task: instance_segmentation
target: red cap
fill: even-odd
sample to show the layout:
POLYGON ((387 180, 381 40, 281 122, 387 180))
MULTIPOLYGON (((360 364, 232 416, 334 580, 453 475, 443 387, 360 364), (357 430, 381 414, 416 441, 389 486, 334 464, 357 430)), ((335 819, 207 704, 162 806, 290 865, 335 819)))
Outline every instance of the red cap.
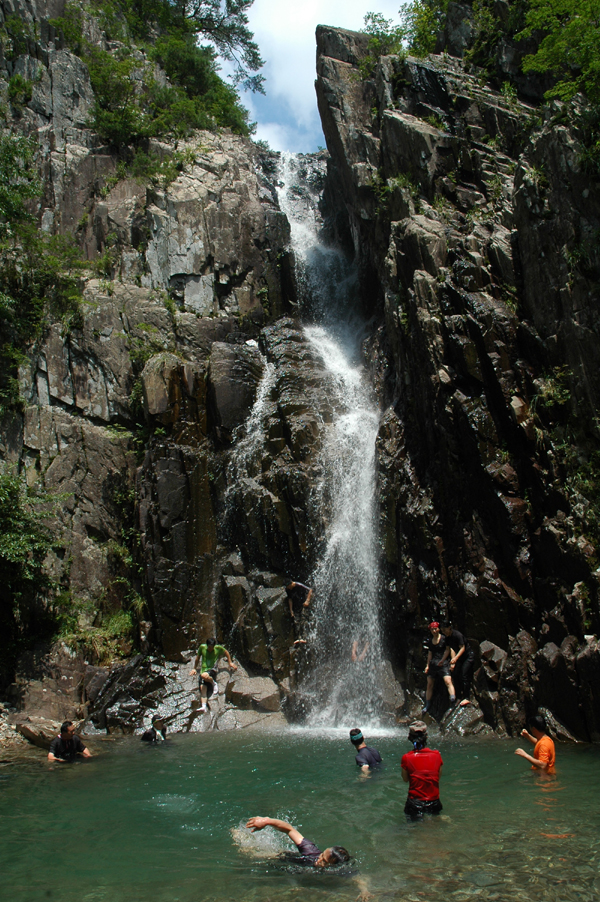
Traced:
POLYGON ((434 621, 429 624, 429 629, 438 628, 438 630, 440 625, 438 621, 434 621))

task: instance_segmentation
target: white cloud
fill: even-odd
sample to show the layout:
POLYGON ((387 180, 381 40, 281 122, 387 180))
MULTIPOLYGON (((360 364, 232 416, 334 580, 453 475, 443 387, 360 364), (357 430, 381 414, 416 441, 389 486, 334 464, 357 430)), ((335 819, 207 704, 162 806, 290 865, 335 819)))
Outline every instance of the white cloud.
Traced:
POLYGON ((315 29, 319 23, 358 31, 362 27, 365 14, 373 10, 397 22, 400 0, 288 0, 256 0, 249 11, 250 25, 265 62, 263 73, 266 78, 266 98, 244 95, 243 101, 258 124, 257 137, 268 140, 273 148, 279 150, 311 151, 324 144, 316 104, 314 85, 316 74, 316 52, 315 29))

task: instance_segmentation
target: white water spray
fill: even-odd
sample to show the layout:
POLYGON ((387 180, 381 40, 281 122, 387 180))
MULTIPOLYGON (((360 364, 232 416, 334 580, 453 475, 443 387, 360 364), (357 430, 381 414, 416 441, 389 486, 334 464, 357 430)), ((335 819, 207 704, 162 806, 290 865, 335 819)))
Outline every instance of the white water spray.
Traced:
POLYGON ((330 385, 334 414, 332 423, 326 426, 319 462, 323 476, 314 490, 313 502, 318 520, 326 512, 326 533, 321 554, 313 576, 315 598, 308 638, 309 664, 301 688, 308 708, 308 725, 377 724, 379 703, 378 673, 382 661, 379 615, 379 585, 375 498, 375 444, 380 416, 358 354, 362 326, 353 315, 354 277, 340 251, 322 246, 318 237, 320 221, 317 209, 318 196, 306 178, 307 160, 284 153, 280 174, 279 201, 289 220, 303 310, 319 318, 323 324, 307 326, 304 333, 314 352, 320 357, 332 380, 330 385))

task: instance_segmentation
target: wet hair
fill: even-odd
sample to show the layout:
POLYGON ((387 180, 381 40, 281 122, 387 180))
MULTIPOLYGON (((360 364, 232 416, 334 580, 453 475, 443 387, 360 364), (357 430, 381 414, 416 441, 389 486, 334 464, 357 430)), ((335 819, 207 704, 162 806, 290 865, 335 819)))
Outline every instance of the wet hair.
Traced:
POLYGON ((68 720, 67 720, 62 723, 60 730, 61 734, 64 734, 68 732, 70 727, 74 726, 73 725, 72 721, 68 720))
POLYGON ((329 863, 335 865, 347 862, 350 860, 350 855, 347 850, 343 847, 339 846, 333 846, 329 848, 331 862, 329 863))
POLYGON ((453 627, 452 622, 448 620, 444 620, 440 622, 440 629, 443 630, 448 629, 452 629, 453 627))
POLYGON ((530 727, 538 730, 539 732, 546 733, 548 732, 547 724, 545 718, 541 715, 537 715, 529 718, 529 723, 530 727))
POLYGON ((361 743, 364 739, 363 735, 360 729, 356 728, 350 729, 350 739, 353 744, 357 745, 361 743))
POLYGON ((217 643, 216 638, 212 637, 206 640, 206 645, 212 647, 214 647, 217 643))
POLYGON ((414 721, 409 726, 408 740, 413 743, 414 750, 418 750, 424 748, 427 742, 427 725, 422 721, 414 721))

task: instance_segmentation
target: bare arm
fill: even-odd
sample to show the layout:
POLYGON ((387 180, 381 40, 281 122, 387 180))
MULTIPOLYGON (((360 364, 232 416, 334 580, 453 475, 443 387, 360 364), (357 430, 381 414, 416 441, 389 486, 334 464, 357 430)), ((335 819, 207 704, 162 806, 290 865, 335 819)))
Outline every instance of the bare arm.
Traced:
POLYGON ((534 766, 543 771, 546 771, 549 765, 548 761, 544 761, 537 759, 530 755, 522 749, 518 748, 515 752, 515 755, 522 757, 529 762, 534 766))
POLYGON ((445 650, 441 660, 440 659, 440 664, 443 664, 447 659, 449 655, 450 651, 450 649, 448 645, 445 650))
POLYGON ((432 657, 432 653, 430 649, 427 658, 427 662, 426 667, 424 671, 425 673, 429 673, 428 672, 432 657))
POLYGON ((525 728, 521 732, 521 737, 527 739, 531 744, 535 745, 537 742, 536 738, 531 735, 525 728))
POLYGON ((201 665, 202 657, 200 651, 199 651, 195 658, 194 665, 191 671, 190 672, 190 676, 195 676, 198 671, 200 663, 201 665))
POLYGON ((280 832, 287 834, 291 841, 298 845, 301 843, 304 837, 299 831, 290 824, 281 820, 268 817, 251 817, 245 826, 253 832, 261 830, 270 825, 280 832))
POLYGON ((311 602, 313 594, 313 590, 314 589, 310 588, 303 604, 303 607, 308 608, 311 602))
POLYGON ((228 663, 230 669, 236 671, 238 666, 234 664, 230 654, 226 649, 224 649, 225 655, 227 659, 228 663))
POLYGON ((373 898, 373 894, 369 890, 368 884, 366 878, 358 875, 353 878, 356 886, 359 891, 359 894, 357 898, 357 902, 366 902, 373 898))
POLYGON ((409 776, 408 772, 405 768, 401 768, 401 772, 403 781, 406 783, 410 782, 409 781, 409 776))
POLYGON ((452 669, 456 663, 463 654, 465 651, 465 647, 463 644, 456 654, 451 657, 451 660, 450 665, 452 669))
POLYGON ((61 759, 54 756, 53 752, 49 752, 47 758, 48 756, 48 761, 62 763, 68 763, 64 760, 66 759, 61 759))

